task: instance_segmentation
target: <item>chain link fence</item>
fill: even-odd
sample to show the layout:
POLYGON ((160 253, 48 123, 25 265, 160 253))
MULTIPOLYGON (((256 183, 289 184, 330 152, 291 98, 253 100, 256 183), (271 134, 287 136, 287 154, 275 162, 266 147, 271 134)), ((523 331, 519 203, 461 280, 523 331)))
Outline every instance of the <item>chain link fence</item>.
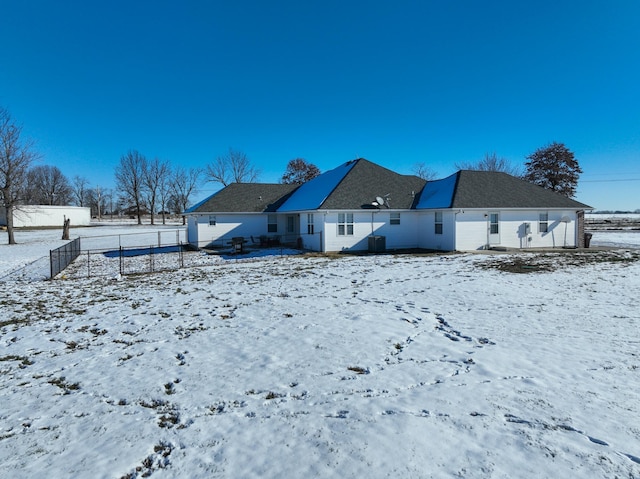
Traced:
POLYGON ((159 247, 164 246, 173 246, 186 242, 186 229, 164 229, 155 231, 125 233, 102 235, 81 236, 83 251, 90 250, 116 250, 121 247, 128 248, 133 248, 155 246, 159 247))
POLYGON ((183 240, 187 240, 183 229, 104 235, 82 236, 59 248, 50 252, 50 278, 52 279, 59 275, 64 277, 80 275, 85 277, 98 276, 114 276, 120 274, 127 274, 151 272, 184 267, 184 256, 185 248, 183 240))
POLYGON ((86 237, 82 237, 83 250, 78 253, 66 268, 52 270, 51 278, 112 277, 168 271, 199 266, 209 266, 217 262, 249 259, 264 256, 284 256, 306 249, 309 242, 319 242, 321 237, 318 233, 307 235, 294 235, 278 237, 278 241, 260 243, 253 238, 233 237, 221 243, 218 249, 197 250, 181 239, 185 230, 177 230, 173 232, 139 233, 86 237), (87 244, 93 245, 93 248, 87 248, 87 244), (142 241, 149 241, 146 245, 142 241))
POLYGON ((56 249, 50 251, 50 278, 53 278, 57 275, 76 259, 80 253, 81 249, 81 238, 77 238, 56 249))
POLYGON ((190 249, 188 245, 181 243, 172 245, 156 246, 141 246, 125 247, 121 246, 117 249, 93 249, 83 251, 64 274, 64 276, 83 277, 90 277, 105 276, 116 277, 121 275, 138 274, 174 270, 194 265, 202 253, 190 249))

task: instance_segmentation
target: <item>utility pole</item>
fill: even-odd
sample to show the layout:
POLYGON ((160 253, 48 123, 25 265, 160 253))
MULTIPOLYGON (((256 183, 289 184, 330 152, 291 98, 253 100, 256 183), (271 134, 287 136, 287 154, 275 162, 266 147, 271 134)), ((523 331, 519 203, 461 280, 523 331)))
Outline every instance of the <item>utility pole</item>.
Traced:
POLYGON ((102 202, 101 191, 99 186, 96 186, 95 191, 96 191, 97 201, 97 212, 98 220, 101 221, 101 206, 102 202))

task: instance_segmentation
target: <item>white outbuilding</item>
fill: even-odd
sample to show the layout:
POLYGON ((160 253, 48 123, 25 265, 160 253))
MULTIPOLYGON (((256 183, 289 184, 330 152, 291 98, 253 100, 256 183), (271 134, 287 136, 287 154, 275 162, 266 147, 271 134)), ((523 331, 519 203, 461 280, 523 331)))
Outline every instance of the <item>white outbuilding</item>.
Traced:
MULTIPOLYGON (((86 207, 62 206, 36 205, 20 205, 13 210, 13 226, 17 228, 46 227, 62 227, 65 219, 69 219, 71 226, 89 226, 91 219, 90 208, 86 207)), ((6 212, 4 208, 0 208, 0 226, 7 226, 6 212)))

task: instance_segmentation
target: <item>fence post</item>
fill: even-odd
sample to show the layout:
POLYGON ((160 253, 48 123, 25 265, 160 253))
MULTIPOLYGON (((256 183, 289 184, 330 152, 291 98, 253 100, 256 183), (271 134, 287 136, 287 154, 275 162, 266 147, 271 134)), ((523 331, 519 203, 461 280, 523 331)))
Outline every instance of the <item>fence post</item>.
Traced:
POLYGON ((150 250, 149 259, 149 271, 150 273, 154 272, 154 266, 153 257, 154 253, 153 250, 154 248, 152 244, 149 249, 150 250))
POLYGON ((53 279, 54 276, 53 271, 53 250, 50 250, 50 279, 53 279))
POLYGON ((123 275, 124 275, 123 261, 123 249, 121 245, 119 247, 119 260, 120 274, 123 275))
POLYGON ((161 233, 160 229, 157 233, 158 237, 158 247, 160 248, 162 244, 161 243, 161 233))
POLYGON ((90 252, 88 249, 87 254, 87 266, 88 276, 86 277, 90 278, 91 277, 90 272, 90 252))

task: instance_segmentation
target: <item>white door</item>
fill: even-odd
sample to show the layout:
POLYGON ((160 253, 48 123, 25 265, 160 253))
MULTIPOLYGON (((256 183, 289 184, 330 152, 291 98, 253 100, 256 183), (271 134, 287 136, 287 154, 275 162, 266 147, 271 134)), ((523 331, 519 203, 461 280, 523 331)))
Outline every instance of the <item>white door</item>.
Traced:
POLYGON ((499 213, 495 212, 493 213, 489 213, 488 236, 490 245, 500 245, 500 234, 499 217, 499 213))

